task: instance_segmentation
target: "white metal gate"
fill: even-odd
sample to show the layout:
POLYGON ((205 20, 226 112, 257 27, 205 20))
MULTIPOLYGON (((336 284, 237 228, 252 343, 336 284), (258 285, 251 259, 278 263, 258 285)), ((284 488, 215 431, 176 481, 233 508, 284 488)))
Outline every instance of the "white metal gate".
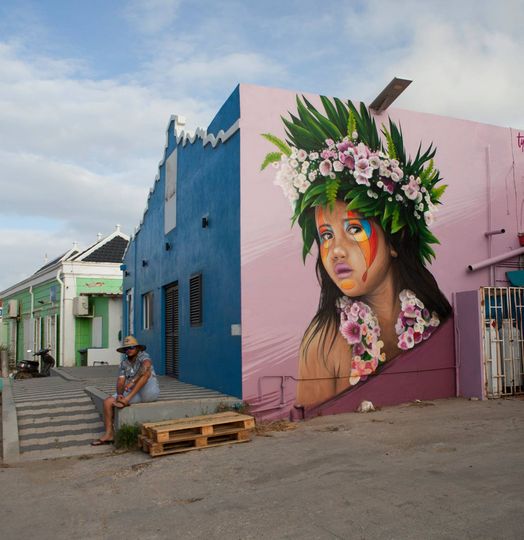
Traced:
POLYGON ((518 287, 485 287, 481 289, 484 350, 484 361, 486 392, 488 397, 499 397, 524 393, 524 368, 523 364, 524 322, 524 288, 518 287))

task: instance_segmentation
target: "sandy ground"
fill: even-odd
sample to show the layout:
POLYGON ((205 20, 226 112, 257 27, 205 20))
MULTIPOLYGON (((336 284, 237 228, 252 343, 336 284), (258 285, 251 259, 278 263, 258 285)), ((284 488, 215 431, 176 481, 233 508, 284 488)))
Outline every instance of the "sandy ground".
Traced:
POLYGON ((112 453, 101 456, 42 461, 0 468, 1 539, 127 539, 207 538, 328 539, 337 538, 372 539, 524 539, 524 400, 510 399, 491 401, 446 400, 393 407, 372 413, 322 417, 300 424, 293 430, 254 437, 252 442, 202 450, 153 459, 141 452, 112 453))

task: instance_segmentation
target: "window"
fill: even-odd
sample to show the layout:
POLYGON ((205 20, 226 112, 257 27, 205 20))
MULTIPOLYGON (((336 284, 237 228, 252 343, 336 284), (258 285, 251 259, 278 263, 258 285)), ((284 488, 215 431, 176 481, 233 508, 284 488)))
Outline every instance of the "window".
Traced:
POLYGON ((176 195, 177 189, 177 150, 175 149, 167 159, 165 166, 165 192, 164 215, 164 233, 166 234, 176 227, 176 203, 177 199, 176 195))
POLYGON ((126 316, 127 330, 127 334, 134 334, 134 321, 133 323, 134 316, 133 293, 133 289, 128 289, 126 292, 126 316))
POLYGON ((153 325, 153 292, 148 292, 142 296, 142 313, 143 329, 146 330, 151 329, 153 325))
POLYGON ((190 278, 189 282, 190 310, 190 326, 202 326, 202 274, 198 274, 190 278))

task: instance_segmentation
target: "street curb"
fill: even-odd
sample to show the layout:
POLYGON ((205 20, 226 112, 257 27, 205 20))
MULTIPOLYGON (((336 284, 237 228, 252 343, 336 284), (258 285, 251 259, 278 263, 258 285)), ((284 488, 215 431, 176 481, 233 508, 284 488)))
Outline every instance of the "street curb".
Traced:
POLYGON ((13 396, 12 387, 12 380, 9 378, 3 378, 2 405, 2 425, 3 463, 11 463, 19 461, 20 456, 20 452, 17 417, 16 408, 13 396))

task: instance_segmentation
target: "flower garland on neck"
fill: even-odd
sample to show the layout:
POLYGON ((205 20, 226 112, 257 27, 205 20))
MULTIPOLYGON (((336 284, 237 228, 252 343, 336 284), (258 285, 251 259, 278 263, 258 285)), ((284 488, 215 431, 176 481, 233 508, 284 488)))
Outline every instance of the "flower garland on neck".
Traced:
MULTIPOLYGON (((379 365, 385 363, 386 359, 385 355, 382 351, 384 344, 380 337, 381 332, 377 317, 366 303, 345 297, 338 299, 337 305, 340 315, 340 322, 339 331, 352 348, 351 370, 349 379, 350 385, 354 385, 363 380, 376 371, 379 365)), ((395 330, 398 337, 397 347, 403 351, 411 349, 423 340, 427 340, 439 325, 440 321, 436 313, 430 313, 411 290, 403 289, 399 296, 401 307, 395 326, 395 330)))

